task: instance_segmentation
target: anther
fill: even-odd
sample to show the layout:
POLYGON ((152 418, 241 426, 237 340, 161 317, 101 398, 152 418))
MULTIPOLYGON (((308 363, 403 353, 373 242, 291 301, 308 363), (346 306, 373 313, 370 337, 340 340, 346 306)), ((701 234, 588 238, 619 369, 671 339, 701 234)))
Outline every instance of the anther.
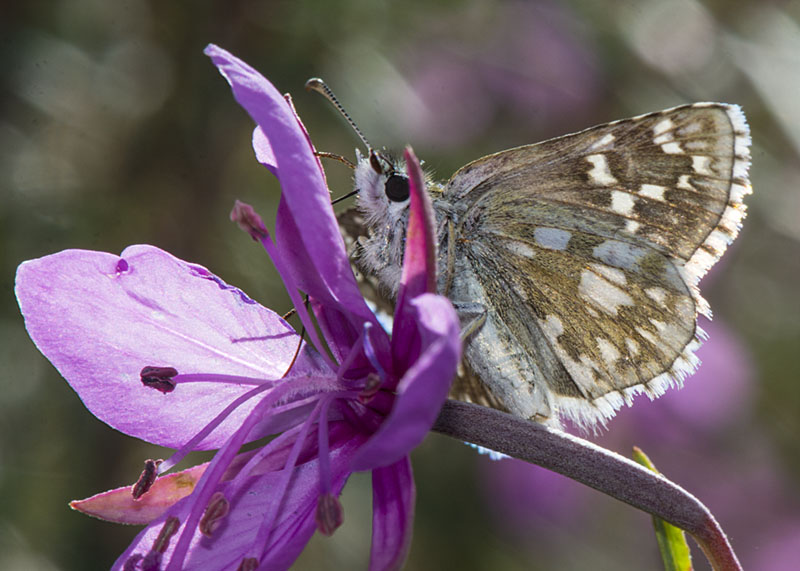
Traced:
POLYGON ((267 237, 268 233, 262 219, 252 206, 246 203, 236 200, 233 208, 230 214, 231 221, 236 222, 242 230, 247 231, 254 241, 258 241, 267 237))
POLYGON ((149 459, 145 461, 145 467, 136 483, 133 485, 131 490, 133 499, 137 500, 149 490, 157 478, 157 468, 164 461, 160 459, 158 460, 149 459))
POLYGON ((367 404, 379 391, 381 384, 381 379, 376 373, 369 373, 366 379, 364 387, 358 396, 358 400, 363 404, 367 404))
POLYGON ((142 571, 161 571, 161 563, 163 555, 159 552, 155 551, 149 551, 141 560, 140 567, 142 571))
POLYGON ((141 382, 146 386, 157 390, 165 394, 171 392, 175 389, 176 384, 172 377, 178 376, 178 371, 171 367, 164 367, 146 366, 140 371, 141 382))
POLYGON ((177 532, 180 526, 180 520, 174 516, 169 516, 165 522, 155 542, 154 542, 152 550, 162 553, 166 552, 171 539, 177 532))
POLYGON ((143 557, 141 553, 135 553, 128 558, 123 565, 122 571, 136 571, 139 564, 142 561, 143 557))
POLYGON ((254 571, 258 568, 259 560, 253 557, 249 557, 244 559, 243 559, 238 568, 237 567, 237 571, 254 571))
MULTIPOLYGON (((170 540, 177 532, 180 526, 180 522, 178 518, 174 516, 170 516, 165 522, 160 531, 151 549, 141 560, 141 566, 142 571, 160 571, 161 567, 162 556, 168 548, 170 540)), ((126 566, 131 561, 132 557, 126 562, 126 566)))
POLYGON ((214 532, 218 529, 229 512, 230 508, 229 502, 221 492, 215 492, 211 497, 199 524, 199 529, 202 534, 208 537, 212 537, 214 532))
POLYGON ((332 535, 335 531, 343 522, 343 509, 338 499, 330 493, 324 493, 319 497, 315 517, 317 528, 322 534, 328 536, 332 535))

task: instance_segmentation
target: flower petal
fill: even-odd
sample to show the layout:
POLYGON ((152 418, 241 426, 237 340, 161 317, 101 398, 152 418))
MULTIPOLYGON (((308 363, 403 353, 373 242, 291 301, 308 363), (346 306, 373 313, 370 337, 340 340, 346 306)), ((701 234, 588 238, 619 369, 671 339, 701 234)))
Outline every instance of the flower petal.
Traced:
POLYGON ((258 125, 254 130, 252 140, 252 144, 257 160, 264 166, 274 175, 278 177, 277 161, 269 141, 261 128, 258 125))
POLYGON ((409 300, 424 293, 436 292, 436 239, 435 220, 431 200, 425 188, 424 177, 419 163, 411 148, 406 148, 405 156, 409 178, 410 203, 401 281, 393 326, 392 337, 406 341, 392 344, 392 356, 395 371, 404 371, 416 361, 423 347, 418 343, 409 343, 410 340, 420 341, 414 330, 418 327, 414 319, 415 309, 410 309, 411 314, 406 318, 401 317, 409 310, 409 300))
POLYGON ((412 297, 425 293, 434 293, 436 289, 436 241, 435 218, 430 197, 426 191, 423 172, 416 156, 410 148, 406 148, 405 153, 410 194, 410 206, 401 282, 401 290, 408 296, 412 297))
POLYGON ((447 396, 461 353, 461 346, 458 317, 447 298, 433 294, 423 294, 410 302, 409 310, 403 319, 413 319, 418 325, 414 339, 392 339, 392 343, 413 343, 423 348, 417 360, 400 380, 397 389, 398 394, 390 414, 375 434, 358 453, 353 464, 355 470, 363 470, 392 464, 407 454, 421 442, 433 424, 447 396), (410 315, 412 309, 417 315, 410 315))
POLYGON ((196 484, 208 466, 208 462, 179 472, 160 476, 148 491, 138 500, 133 499, 130 485, 103 492, 82 500, 70 501, 70 507, 88 515, 111 522, 138 525, 147 524, 161 516, 178 501, 192 493, 196 484))
POLYGON ((373 522, 372 541, 369 570, 374 571, 400 569, 407 556, 411 541, 414 515, 414 507, 416 494, 410 458, 406 456, 394 464, 373 470, 372 474, 373 496, 373 522))
MULTIPOLYGON (((230 482, 222 483, 218 489, 230 500, 230 513, 211 539, 195 530, 187 556, 181 570, 236 569, 243 558, 264 554, 260 559, 259 569, 288 569, 300 553, 316 529, 315 514, 320 491, 318 457, 313 459, 294 468, 290 486, 281 503, 281 510, 270 535, 268 546, 254 545, 263 517, 265 506, 274 500, 273 495, 283 474, 279 469, 247 479, 241 487, 231 490, 230 482)), ((342 422, 331 428, 330 468, 332 480, 331 492, 336 495, 340 493, 350 473, 349 462, 364 437, 342 422)), ((135 553, 146 554, 153 545, 166 518, 173 516, 184 522, 191 507, 192 495, 178 503, 161 518, 142 531, 114 564, 113 569, 122 569, 126 561, 135 553)), ((167 562, 178 540, 176 535, 162 556, 167 562)))
MULTIPOLYGON (((298 288, 325 303, 340 304, 362 319, 372 321, 374 317, 360 294, 350 267, 343 240, 338 228, 322 172, 309 141, 295 115, 291 106, 269 81, 251 67, 226 51, 212 44, 204 50, 231 86, 236 99, 254 119, 269 142, 282 188, 282 208, 277 219, 276 242, 287 262, 288 267, 293 269, 298 288)), ((263 143, 258 140, 259 147, 263 155, 263 143)))
MULTIPOLYGON (((140 372, 144 366, 174 367, 180 373, 214 373, 264 379, 279 379, 290 365, 300 339, 284 320, 198 265, 189 264, 153 246, 131 246, 119 256, 96 251, 68 250, 21 264, 17 272, 16 293, 31 339, 73 387, 93 414, 119 431, 157 444, 175 448, 187 441, 232 401, 254 386, 207 382, 184 383, 166 395, 141 385, 140 372)), ((255 404, 247 402, 237 409, 204 442, 202 448, 217 448, 240 424, 255 404)), ((295 367, 304 367, 305 358, 295 367)))

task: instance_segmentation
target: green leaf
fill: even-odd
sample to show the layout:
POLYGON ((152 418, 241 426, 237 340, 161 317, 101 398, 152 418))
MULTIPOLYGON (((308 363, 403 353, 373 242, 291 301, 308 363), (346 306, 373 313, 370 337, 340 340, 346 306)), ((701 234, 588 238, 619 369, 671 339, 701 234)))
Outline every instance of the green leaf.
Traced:
MULTIPOLYGON (((653 522, 660 551, 664 565, 665 571, 692 571, 691 555, 684 532, 679 528, 656 516, 652 516, 653 522)), ((633 460, 654 472, 659 473, 651 461, 642 450, 634 446, 633 451, 633 460)))

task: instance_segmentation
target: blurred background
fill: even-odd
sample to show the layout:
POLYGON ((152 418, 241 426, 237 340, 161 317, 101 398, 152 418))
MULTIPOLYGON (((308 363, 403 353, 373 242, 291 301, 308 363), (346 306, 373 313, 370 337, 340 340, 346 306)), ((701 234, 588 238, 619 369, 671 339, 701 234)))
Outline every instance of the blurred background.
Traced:
MULTIPOLYGON (((543 1, 391 2, 364 0, 183 2, 74 0, 3 3, 0 16, 0 421, 0 569, 78 570, 108 568, 138 530, 101 522, 70 511, 66 502, 135 481, 145 458, 165 457, 165 452, 116 432, 95 419, 28 339, 12 293, 15 268, 22 261, 71 247, 119 252, 130 243, 150 243, 204 266, 280 313, 290 305, 265 254, 227 218, 235 198, 252 203, 270 220, 280 191, 271 176, 255 162, 250 146, 252 124, 201 50, 209 41, 223 46, 259 69, 282 91, 290 91, 317 148, 352 157, 357 139, 319 96, 302 90, 307 77, 324 76, 374 145, 400 148, 408 142, 441 179, 481 155, 625 117, 693 101, 718 100, 743 105, 753 132, 753 195, 748 199, 749 215, 739 238, 702 285, 716 316, 700 356, 705 364, 682 391, 672 391, 654 404, 641 397, 594 440, 627 456, 634 444, 643 448, 663 473, 705 501, 729 535, 746 568, 779 571, 794 567, 800 548, 800 301, 800 6, 799 2, 659 0, 641 2, 543 1)), ((515 461, 492 461, 460 443, 434 434, 413 455, 418 491, 417 516, 408 569, 658 569, 660 565, 649 516, 563 478, 515 461)), ((345 523, 332 538, 315 537, 296 565, 297 569, 366 568, 371 527, 369 477, 355 476, 344 493, 345 523)), ((350 173, 342 164, 326 164, 331 190, 336 196, 350 189, 350 173)), ((696 552, 697 569, 708 568, 696 552)))

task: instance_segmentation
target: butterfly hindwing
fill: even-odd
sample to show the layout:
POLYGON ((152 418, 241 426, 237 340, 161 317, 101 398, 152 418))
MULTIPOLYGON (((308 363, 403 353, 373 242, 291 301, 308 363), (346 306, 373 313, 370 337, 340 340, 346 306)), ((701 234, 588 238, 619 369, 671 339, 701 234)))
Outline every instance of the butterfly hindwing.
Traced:
POLYGON ((743 196, 751 191, 747 177, 749 136, 744 118, 738 107, 721 104, 695 104, 603 125, 574 134, 484 157, 460 169, 446 186, 443 198, 453 206, 457 224, 451 298, 487 299, 486 327, 466 345, 467 361, 511 412, 545 419, 561 412, 585 425, 606 419, 636 391, 658 394, 696 368, 696 313, 708 311, 696 287, 697 281, 720 256, 737 233, 744 214, 743 196))

